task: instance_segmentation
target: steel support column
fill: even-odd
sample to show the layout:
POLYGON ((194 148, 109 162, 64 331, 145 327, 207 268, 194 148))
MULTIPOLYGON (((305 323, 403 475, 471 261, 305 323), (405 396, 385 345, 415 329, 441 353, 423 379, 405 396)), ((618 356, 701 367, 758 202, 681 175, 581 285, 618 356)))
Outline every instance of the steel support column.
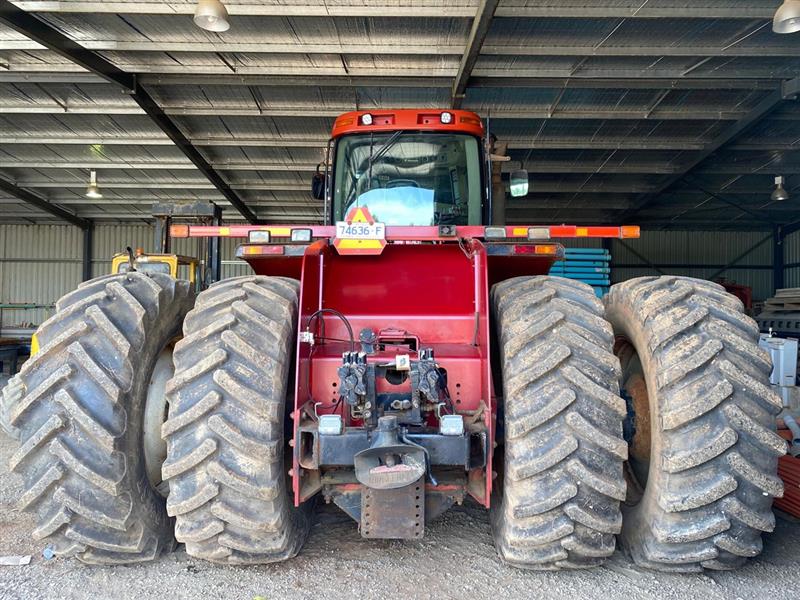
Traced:
POLYGON ((87 281, 92 278, 93 235, 94 231, 94 224, 92 221, 88 221, 88 225, 83 230, 82 261, 82 281, 87 281))
MULTIPOLYGON (((221 238, 216 236, 208 239, 208 248, 206 276, 206 286, 221 280, 221 270, 222 264, 221 260, 220 243, 221 238)), ((211 225, 217 226, 221 225, 221 210, 218 206, 214 206, 214 215, 211 220, 211 225)))
POLYGON ((785 237, 781 227, 775 227, 772 234, 773 248, 773 292, 778 289, 785 288, 785 275, 784 242, 785 237))

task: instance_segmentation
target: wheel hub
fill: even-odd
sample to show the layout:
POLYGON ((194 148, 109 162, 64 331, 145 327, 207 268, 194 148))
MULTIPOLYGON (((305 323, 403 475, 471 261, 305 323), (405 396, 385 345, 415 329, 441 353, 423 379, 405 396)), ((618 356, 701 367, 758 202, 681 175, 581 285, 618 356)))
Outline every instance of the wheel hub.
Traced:
POLYGON ((159 355, 154 366, 147 392, 143 421, 142 443, 148 480, 153 488, 165 498, 168 493, 168 486, 162 479, 161 469, 167 455, 167 447, 161 433, 161 428, 167 417, 167 404, 165 392, 167 382, 174 375, 173 354, 173 347, 170 343, 159 355))

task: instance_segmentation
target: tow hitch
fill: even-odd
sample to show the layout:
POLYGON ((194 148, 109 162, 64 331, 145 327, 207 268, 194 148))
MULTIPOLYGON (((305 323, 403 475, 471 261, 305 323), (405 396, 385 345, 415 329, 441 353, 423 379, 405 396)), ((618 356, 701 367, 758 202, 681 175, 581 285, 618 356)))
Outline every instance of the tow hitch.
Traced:
POLYGON ((402 442, 399 437, 397 416, 379 417, 373 443, 369 448, 357 453, 354 458, 355 477, 364 487, 361 496, 361 518, 360 527, 363 538, 410 539, 422 537, 424 530, 424 483, 427 461, 426 452, 423 447, 402 442))

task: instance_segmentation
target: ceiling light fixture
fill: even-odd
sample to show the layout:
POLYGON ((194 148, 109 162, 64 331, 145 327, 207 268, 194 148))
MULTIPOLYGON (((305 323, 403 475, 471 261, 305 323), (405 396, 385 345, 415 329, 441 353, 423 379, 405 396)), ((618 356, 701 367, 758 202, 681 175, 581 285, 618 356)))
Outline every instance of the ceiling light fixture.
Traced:
POLYGON ((775 178, 775 189, 771 195, 771 201, 785 201, 790 198, 789 194, 784 186, 785 182, 785 178, 783 176, 779 176, 775 178))
POLYGON ((775 14, 773 22, 773 32, 781 34, 787 34, 800 31, 800 0, 784 0, 783 4, 779 7, 775 14))
POLYGON ((229 15, 227 10, 223 3, 219 0, 199 0, 193 19, 195 24, 202 29, 214 32, 224 32, 230 29, 229 15))
POLYGON ((97 183, 97 174, 95 170, 90 170, 90 180, 89 185, 87 188, 85 196, 91 199, 99 199, 103 197, 101 192, 97 183))

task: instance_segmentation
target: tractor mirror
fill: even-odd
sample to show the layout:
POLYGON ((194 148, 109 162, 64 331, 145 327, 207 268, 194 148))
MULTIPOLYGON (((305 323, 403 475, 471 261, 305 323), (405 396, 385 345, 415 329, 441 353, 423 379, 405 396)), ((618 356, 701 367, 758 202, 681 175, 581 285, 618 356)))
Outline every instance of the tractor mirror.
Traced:
POLYGON ((313 175, 312 180, 312 195, 314 199, 320 200, 324 199, 325 194, 326 182, 326 176, 323 172, 318 172, 313 175))
POLYGON ((529 181, 529 176, 527 170, 515 170, 510 175, 510 193, 512 197, 520 197, 528 195, 529 181))

